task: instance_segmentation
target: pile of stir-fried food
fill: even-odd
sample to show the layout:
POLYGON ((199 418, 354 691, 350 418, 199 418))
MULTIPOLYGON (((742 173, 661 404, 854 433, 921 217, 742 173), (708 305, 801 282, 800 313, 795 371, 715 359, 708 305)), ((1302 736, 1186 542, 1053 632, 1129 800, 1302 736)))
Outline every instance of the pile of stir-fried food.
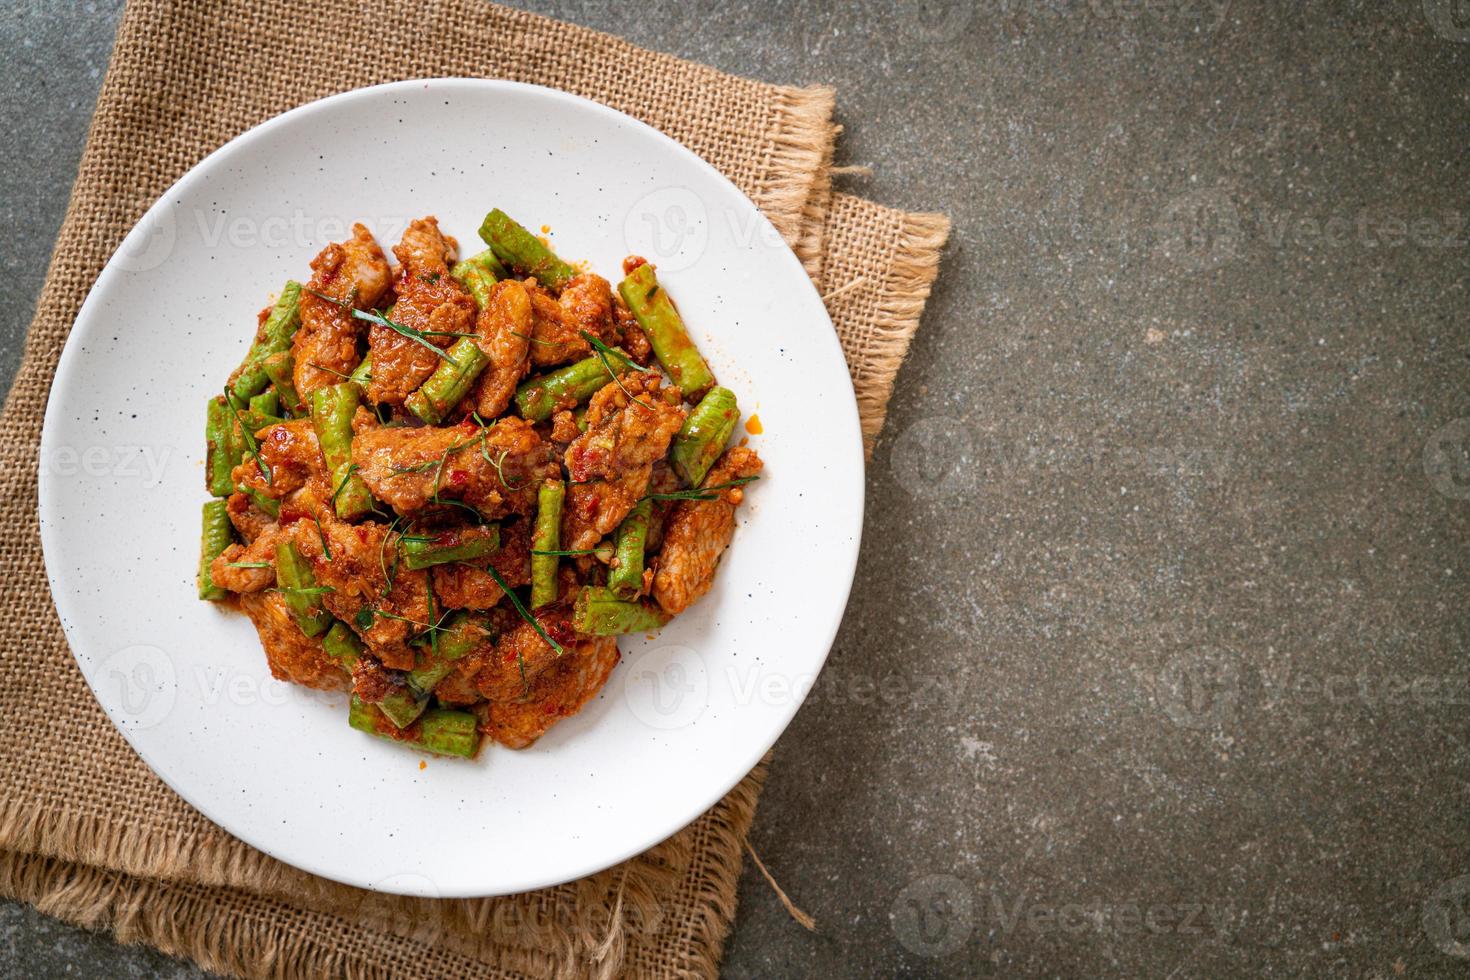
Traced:
POLYGON ((365 227, 316 256, 308 285, 290 281, 260 318, 248 356, 208 406, 206 480, 199 587, 203 599, 236 603, 255 624, 274 677, 314 687, 350 689, 352 727, 439 754, 473 757, 485 736, 512 748, 524 747, 595 697, 619 659, 616 636, 656 630, 706 593, 733 533, 735 512, 762 462, 744 443, 727 449, 740 414, 733 393, 718 385, 649 264, 630 256, 619 286, 566 264, 540 239, 496 209, 479 230, 489 249, 461 261, 432 216, 412 223, 394 249, 395 269, 365 227))

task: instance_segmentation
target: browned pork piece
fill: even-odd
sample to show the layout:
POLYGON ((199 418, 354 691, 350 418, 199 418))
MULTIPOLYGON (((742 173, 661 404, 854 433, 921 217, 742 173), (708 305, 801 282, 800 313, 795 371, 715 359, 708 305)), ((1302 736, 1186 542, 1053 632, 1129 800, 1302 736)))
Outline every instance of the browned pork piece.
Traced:
POLYGON ((413 221, 393 251, 401 265, 395 287, 397 299, 390 320, 417 335, 412 337, 377 322, 371 325, 368 336, 373 365, 366 395, 373 401, 398 406, 426 380, 443 361, 426 344, 447 348, 456 340, 455 334, 473 333, 477 309, 474 300, 449 273, 456 246, 441 233, 433 216, 413 221))
POLYGON ((328 479, 318 440, 311 419, 307 418, 265 427, 254 434, 260 452, 259 461, 246 457, 231 473, 236 486, 245 486, 267 497, 279 500, 300 489, 312 480, 325 485, 328 479))
POLYGON ((276 526, 275 518, 256 505, 247 494, 236 492, 227 497, 227 515, 236 531, 246 543, 252 542, 268 530, 276 526))
POLYGON ((529 353, 533 317, 530 295, 521 283, 513 280, 505 280, 495 284, 476 324, 479 345, 489 362, 479 379, 477 392, 473 394, 472 401, 482 418, 491 419, 502 414, 509 405, 518 384, 529 368, 529 353))
POLYGON ((283 595, 277 591, 244 593, 239 599, 240 606, 256 626, 273 678, 320 689, 343 689, 346 685, 346 677, 339 665, 324 652, 320 639, 306 637, 292 615, 283 595))
POLYGON ((557 298, 531 280, 527 281, 533 308, 533 345, 530 353, 533 364, 539 368, 583 359, 591 355, 592 347, 582 335, 583 330, 608 346, 615 346, 622 340, 614 320, 611 288, 607 280, 593 273, 582 273, 570 280, 557 298))
POLYGON ((502 527, 500 534, 500 549, 480 563, 453 562, 435 566, 432 571, 433 584, 436 596, 441 606, 447 609, 488 610, 498 605, 505 594, 485 566, 494 569, 512 589, 530 584, 530 520, 521 520, 502 527))
MULTIPOLYGON (((672 616, 681 613, 710 590, 720 558, 733 537, 735 512, 744 495, 741 487, 712 491, 718 495, 715 500, 680 500, 672 509, 664 529, 663 542, 654 566, 653 596, 662 608, 672 616)), ((763 466, 759 457, 749 448, 735 447, 725 453, 706 477, 704 485, 713 488, 740 479, 757 475, 763 466)))
POLYGON ((492 702, 482 730, 496 741, 511 748, 518 749, 529 747, 555 723, 578 712, 602 688, 620 658, 615 637, 601 637, 568 650, 563 658, 538 676, 530 686, 529 695, 523 700, 492 702))
POLYGON ((353 226, 353 237, 341 243, 328 245, 312 262, 313 276, 301 295, 301 325, 294 337, 292 351, 295 388, 300 397, 307 398, 317 389, 337 383, 358 365, 357 341, 364 323, 350 315, 349 305, 364 310, 372 309, 384 297, 390 282, 390 270, 386 258, 366 227, 359 223, 353 226))
POLYGON ((564 457, 570 480, 563 519, 562 547, 572 550, 588 549, 613 531, 647 491, 654 463, 666 455, 671 439, 678 432, 686 416, 677 387, 662 387, 662 377, 654 373, 628 372, 618 383, 610 383, 593 395, 586 417, 587 430, 569 445, 564 457))
POLYGON ((448 500, 469 506, 489 520, 534 512, 538 487, 545 480, 560 476, 554 453, 526 420, 505 417, 483 430, 472 423, 446 428, 363 427, 353 438, 352 458, 374 497, 392 507, 401 517, 410 518, 433 512, 444 514, 460 509, 448 500))
POLYGON ((570 654, 579 641, 589 642, 588 638, 580 638, 570 624, 571 610, 569 604, 561 603, 537 611, 535 615, 541 629, 566 652, 560 655, 530 623, 522 622, 499 637, 492 652, 487 656, 476 678, 476 684, 482 696, 491 701, 517 700, 526 695, 529 683, 563 657, 570 654))
POLYGON ((283 533, 278 525, 271 524, 247 545, 231 544, 211 563, 210 576, 215 585, 239 593, 258 592, 275 585, 274 557, 276 545, 283 533))
POLYGON ((299 553, 309 562, 317 584, 331 590, 322 595, 322 605, 335 617, 351 625, 370 650, 386 667, 404 671, 414 667, 415 651, 407 642, 430 624, 427 572, 409 570, 396 556, 396 533, 376 521, 353 525, 323 515, 319 532, 316 521, 299 520, 290 528, 299 553))
POLYGON ((652 358, 652 349, 650 343, 634 315, 620 296, 614 295, 613 317, 615 334, 618 338, 618 345, 638 364, 647 366, 652 358))

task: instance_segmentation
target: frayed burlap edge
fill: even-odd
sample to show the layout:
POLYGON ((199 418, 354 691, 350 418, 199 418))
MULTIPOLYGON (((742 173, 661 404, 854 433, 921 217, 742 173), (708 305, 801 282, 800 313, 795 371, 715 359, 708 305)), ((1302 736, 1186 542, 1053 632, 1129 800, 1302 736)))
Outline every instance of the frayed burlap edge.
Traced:
MULTIPOLYGON (((39 854, 0 851, 0 895, 34 905, 40 912, 84 928, 111 931, 122 944, 147 944, 171 955, 190 958, 208 970, 231 975, 274 978, 331 976, 375 980, 402 974, 402 966, 353 957, 343 952, 343 932, 380 930, 402 919, 342 916, 315 906, 298 894, 291 902, 219 886, 229 902, 212 901, 213 889, 190 883, 150 879, 39 854), (327 942, 318 941, 319 931, 296 930, 283 934, 276 919, 239 914, 242 901, 264 912, 288 906, 311 908, 313 917, 332 916, 327 942)), ((769 755, 720 805, 704 846, 709 868, 717 873, 701 878, 692 897, 702 912, 672 944, 685 954, 674 975, 715 977, 734 914, 743 850, 764 780, 769 755)), ((629 961, 624 916, 638 904, 628 894, 626 864, 577 885, 610 875, 619 879, 607 934, 582 936, 586 956, 577 958, 600 978, 643 973, 637 955, 629 961)), ((474 956, 480 963, 503 970, 545 977, 566 975, 570 963, 558 956, 534 949, 513 951, 494 946, 495 956, 474 956)), ((452 977, 464 969, 445 954, 461 951, 426 929, 415 929, 411 938, 418 946, 415 973, 452 977)), ((477 905, 488 913, 486 899, 443 904, 477 905)))
POLYGON ((801 261, 806 272, 814 283, 821 283, 826 252, 827 233, 833 195, 832 182, 832 168, 837 138, 843 130, 841 126, 830 122, 829 114, 825 148, 817 174, 802 210, 800 234, 792 244, 793 250, 801 261))
MULTIPOLYGON (((542 900, 541 893, 491 898, 429 900, 365 891, 313 876, 278 861, 219 831, 207 836, 150 832, 89 816, 28 813, 11 800, 0 811, 0 837, 8 848, 79 868, 105 868, 119 877, 140 882, 230 889, 319 914, 333 915, 371 930, 452 951, 475 962, 543 977, 563 974, 576 963, 616 971, 624 960, 628 920, 659 927, 669 914, 660 905, 673 893, 678 877, 695 861, 695 843, 685 830, 619 866, 560 887, 571 892, 565 902, 579 912, 574 922, 550 913, 557 906, 542 900)), ((712 832, 705 847, 737 849, 752 819, 760 774, 748 778, 703 819, 739 835, 728 847, 712 832)), ((732 892, 739 868, 699 881, 700 895, 732 892)), ((51 913, 86 926, 94 917, 84 905, 68 912, 59 904, 51 913)), ((717 868, 728 862, 723 858, 711 863, 717 868)))
MULTIPOLYGON (((848 352, 861 423, 865 452, 870 458, 886 416, 886 409, 899 370, 909 350, 937 274, 942 251, 949 234, 950 220, 942 214, 893 212, 899 216, 898 243, 885 276, 877 282, 823 280, 823 296, 835 320, 840 316, 840 303, 871 304, 872 332, 862 337, 860 357, 848 352)), ((838 194, 838 199, 866 205, 857 199, 838 194)))
MULTIPOLYGON (((0 851, 0 894, 34 905, 42 913, 88 929, 110 931, 121 944, 146 944, 171 955, 192 959, 205 969, 228 975, 269 978, 310 977, 341 977, 353 980, 388 980, 401 968, 355 956, 317 941, 317 934, 299 930, 287 932, 263 916, 241 915, 237 905, 214 901, 220 895, 181 884, 127 877, 120 873, 39 856, 0 851)), ((425 967, 437 959, 435 949, 421 950, 425 967)))
POLYGON ((802 241, 804 233, 810 226, 806 209, 823 186, 830 187, 830 167, 837 129, 831 121, 835 106, 835 89, 825 86, 812 86, 804 88, 781 88, 778 95, 778 110, 766 139, 769 149, 762 168, 770 176, 749 195, 793 249, 802 241))

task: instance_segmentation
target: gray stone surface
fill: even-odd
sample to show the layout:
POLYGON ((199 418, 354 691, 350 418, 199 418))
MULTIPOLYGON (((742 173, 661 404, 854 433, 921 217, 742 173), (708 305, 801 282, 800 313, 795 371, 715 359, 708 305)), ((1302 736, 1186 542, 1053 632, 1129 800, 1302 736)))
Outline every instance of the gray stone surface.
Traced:
MULTIPOLYGON (((754 835, 755 847, 819 930, 805 934, 750 871, 725 966, 730 975, 1465 976, 1470 948, 1470 837, 1467 833, 1466 537, 1470 522, 1470 260, 1470 22, 1452 1, 1279 4, 1216 0, 1017 0, 966 7, 719 5, 536 2, 533 7, 746 75, 838 86, 843 162, 874 167, 846 186, 889 204, 949 212, 955 238, 870 471, 866 541, 848 618, 814 695, 780 743, 754 835)), ((74 171, 117 11, 58 2, 29 4, 0 23, 3 85, 4 365, 12 369, 74 171)), ((0 905, 0 972, 108 976, 188 971, 165 960, 0 905)))

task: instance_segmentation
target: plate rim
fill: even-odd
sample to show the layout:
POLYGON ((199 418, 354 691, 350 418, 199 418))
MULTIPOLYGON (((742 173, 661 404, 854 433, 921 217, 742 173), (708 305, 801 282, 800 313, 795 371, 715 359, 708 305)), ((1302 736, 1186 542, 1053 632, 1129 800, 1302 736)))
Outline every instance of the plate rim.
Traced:
MULTIPOLYGON (((324 112, 355 101, 405 90, 447 85, 490 90, 514 90, 570 104, 650 136, 735 194, 771 233, 772 248, 791 269, 820 312, 823 335, 842 365, 847 363, 834 325, 817 289, 793 250, 749 196, 715 167, 680 142, 639 119, 597 101, 555 88, 504 79, 451 76, 434 76, 377 84, 344 91, 290 108, 234 136, 195 163, 147 208, 107 259, 78 310, 58 358, 48 390, 36 463, 39 535, 51 601, 67 641, 68 650, 95 701, 131 749, 167 787, 216 826, 251 847, 299 869, 342 884, 384 893, 449 898, 493 897, 552 887, 604 871, 663 842, 699 819, 743 781, 789 727, 812 688, 794 695, 784 716, 767 737, 756 739, 729 781, 719 780, 720 790, 702 802, 691 815, 670 810, 633 846, 617 850, 569 876, 564 871, 493 887, 433 889, 432 894, 410 882, 390 884, 280 856, 249 822, 226 822, 164 773, 102 698, 77 653, 70 612, 78 611, 60 585, 65 583, 59 527, 56 481, 45 464, 61 424, 62 402, 55 394, 66 389, 81 356, 76 325, 91 322, 100 296, 115 278, 128 272, 117 261, 119 253, 160 219, 174 196, 185 191, 221 157, 307 115, 324 112)), ((812 675, 814 681, 825 667, 851 598, 865 521, 866 460, 855 388, 850 383, 836 400, 843 410, 838 430, 846 429, 854 462, 851 536, 843 564, 826 572, 844 575, 841 606, 830 624, 812 675)))

